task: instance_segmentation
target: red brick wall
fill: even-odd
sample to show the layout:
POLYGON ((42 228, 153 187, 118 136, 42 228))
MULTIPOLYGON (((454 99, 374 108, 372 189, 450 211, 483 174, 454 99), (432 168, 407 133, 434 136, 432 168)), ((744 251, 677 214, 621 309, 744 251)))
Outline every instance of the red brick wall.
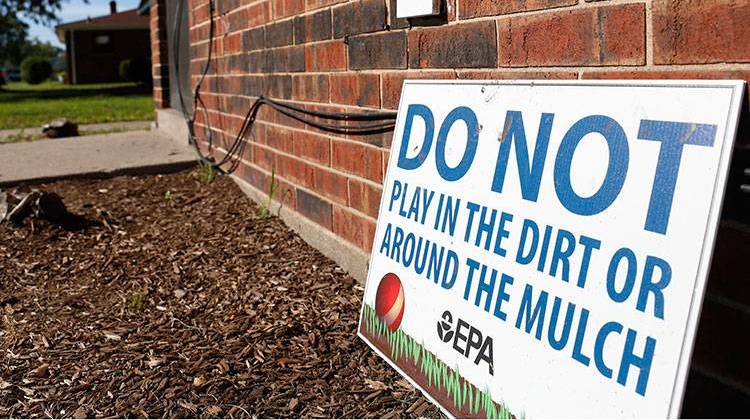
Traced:
POLYGON ((169 101, 169 74, 168 57, 166 19, 165 11, 166 13, 165 0, 150 0, 150 24, 151 52, 154 102, 157 109, 168 107, 169 101))
MULTIPOLYGON (((402 81, 407 78, 464 79, 732 78, 750 79, 750 0, 447 0, 443 16, 408 20, 395 18, 395 0, 221 0, 216 22, 214 70, 204 85, 203 98, 210 109, 209 118, 218 138, 227 141, 238 131, 243 115, 257 95, 289 100, 312 108, 333 111, 355 111, 397 108, 402 81)), ((287 192, 283 197, 287 206, 364 251, 369 251, 372 242, 391 134, 364 137, 331 135, 304 125, 264 108, 256 123, 238 175, 266 192, 272 170, 287 192)), ((747 252, 747 224, 723 224, 721 237, 729 246, 719 246, 717 258, 724 266, 713 277, 706 309, 707 319, 725 319, 734 328, 750 329, 747 270, 733 243, 739 241, 747 252)), ((737 331, 703 322, 694 365, 709 376, 750 390, 750 366, 742 352, 725 351, 718 362, 711 349, 716 340, 731 348, 738 344, 737 331)), ((208 0, 190 0, 191 71, 194 83, 208 53, 208 0)), ((750 146, 746 118, 741 124, 740 147, 750 146)), ((157 56, 161 48, 154 48, 155 77, 159 67, 157 56)), ((156 87, 157 102, 164 90, 156 87)), ((158 8, 152 7, 152 17, 158 16, 158 8)))

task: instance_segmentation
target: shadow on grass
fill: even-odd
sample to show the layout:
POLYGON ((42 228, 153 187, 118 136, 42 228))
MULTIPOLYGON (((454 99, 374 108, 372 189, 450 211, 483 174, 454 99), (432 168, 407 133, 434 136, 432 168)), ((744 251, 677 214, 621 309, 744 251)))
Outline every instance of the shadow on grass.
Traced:
POLYGON ((67 99, 91 97, 102 96, 124 96, 150 94, 152 91, 152 87, 148 85, 132 85, 128 86, 104 87, 101 88, 91 87, 73 87, 61 89, 60 88, 40 89, 8 89, 0 85, 0 102, 11 102, 27 100, 50 99, 67 99))

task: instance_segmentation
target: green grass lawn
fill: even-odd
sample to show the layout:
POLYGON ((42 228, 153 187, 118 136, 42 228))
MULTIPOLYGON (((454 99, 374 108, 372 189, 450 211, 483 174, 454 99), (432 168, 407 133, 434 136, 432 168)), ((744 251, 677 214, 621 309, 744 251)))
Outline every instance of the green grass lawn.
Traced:
POLYGON ((154 115, 154 106, 150 88, 128 83, 120 83, 77 85, 68 85, 57 82, 47 82, 37 85, 16 82, 0 86, 0 129, 36 127, 57 118, 66 118, 78 124, 83 124, 141 120, 152 120, 154 115))

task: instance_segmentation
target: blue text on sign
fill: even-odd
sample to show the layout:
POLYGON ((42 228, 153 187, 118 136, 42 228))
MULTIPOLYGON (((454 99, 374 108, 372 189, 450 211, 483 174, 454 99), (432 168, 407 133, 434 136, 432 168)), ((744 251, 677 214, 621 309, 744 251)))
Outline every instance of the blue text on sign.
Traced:
MULTIPOLYGON (((613 118, 603 115, 589 115, 580 119, 569 128, 560 142, 553 168, 555 192, 561 204, 572 213, 585 216, 598 214, 610 207, 617 199, 627 176, 629 164, 629 143, 623 127, 613 118), (598 133, 605 141, 609 150, 607 170, 602 184, 594 194, 588 197, 579 196, 572 188, 570 173, 573 156, 582 139, 590 133, 598 133)), ((661 234, 666 234, 684 146, 713 147, 717 131, 716 125, 685 122, 644 120, 639 123, 638 139, 659 142, 660 148, 644 225, 645 230, 661 234)), ((542 113, 534 150, 529 150, 522 111, 508 110, 506 115, 491 188, 493 192, 502 193, 512 143, 514 147, 522 198, 533 202, 537 201, 543 172, 547 161, 547 153, 554 117, 554 113, 542 113)), ((440 124, 435 147, 435 161, 438 174, 445 180, 451 182, 461 179, 470 168, 476 155, 480 126, 476 115, 470 107, 461 106, 452 110, 440 124), (463 122, 467 130, 466 143, 463 155, 459 163, 451 167, 446 161, 445 153, 448 134, 457 121, 463 122)), ((422 104, 410 104, 407 113, 397 166, 405 170, 417 169, 425 162, 431 150, 435 134, 435 118, 430 108, 422 104), (422 145, 416 156, 407 157, 415 118, 421 118, 426 129, 422 145)))

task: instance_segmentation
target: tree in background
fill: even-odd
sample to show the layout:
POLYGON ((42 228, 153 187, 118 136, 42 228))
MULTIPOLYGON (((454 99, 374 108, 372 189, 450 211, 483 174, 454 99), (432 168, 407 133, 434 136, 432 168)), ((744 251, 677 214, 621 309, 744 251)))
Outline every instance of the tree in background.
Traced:
POLYGON ((54 62, 58 61, 62 50, 49 43, 44 43, 37 40, 28 38, 28 25, 18 17, 23 16, 36 22, 49 24, 57 21, 56 14, 65 0, 0 0, 0 61, 0 65, 9 68, 18 68, 25 57, 42 57, 54 62))
POLYGON ((0 55, 7 63, 0 63, 2 65, 8 66, 13 64, 18 65, 24 56, 23 50, 28 41, 28 25, 21 21, 13 14, 8 14, 0 13, 0 55))
MULTIPOLYGON (((40 23, 50 23, 58 21, 56 15, 67 0, 0 0, 0 16, 6 17, 8 16, 21 15, 34 21, 40 23)), ((88 0, 84 0, 87 4, 88 0)))
POLYGON ((47 59, 40 57, 35 57, 31 56, 24 59, 21 64, 21 76, 22 80, 29 84, 33 85, 38 84, 48 79, 52 74, 52 67, 50 63, 47 59))

